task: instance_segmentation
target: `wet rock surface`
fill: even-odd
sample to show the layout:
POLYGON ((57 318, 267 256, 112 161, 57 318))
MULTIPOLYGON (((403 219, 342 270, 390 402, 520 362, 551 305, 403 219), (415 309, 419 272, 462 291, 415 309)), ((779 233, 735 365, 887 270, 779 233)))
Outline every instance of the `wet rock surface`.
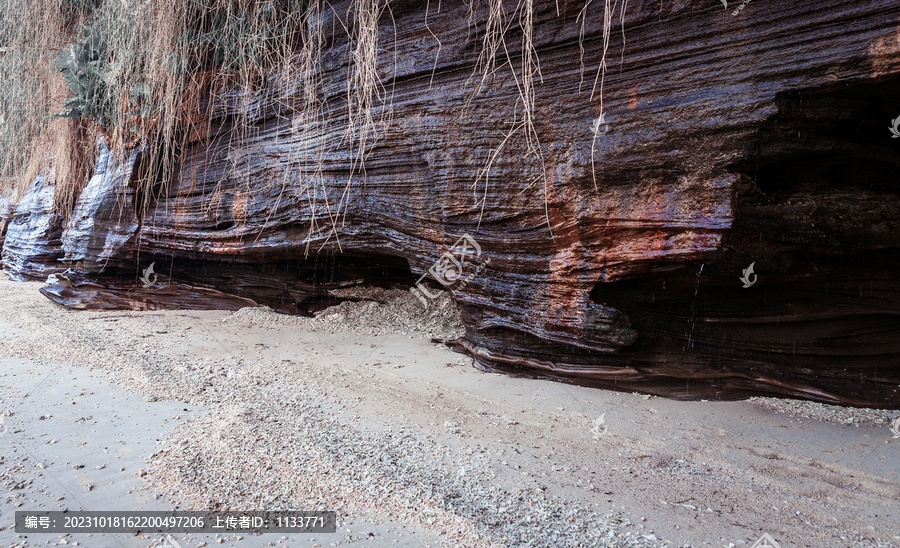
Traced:
MULTIPOLYGON (((398 3, 381 23, 378 73, 391 99, 372 113, 381 123, 361 169, 347 134, 346 35, 336 32, 322 61, 320 100, 329 107, 327 120, 304 109, 298 86, 272 85, 254 96, 238 96, 216 108, 210 136, 185 148, 175 182, 147 197, 147 215, 137 218, 125 168, 88 184, 68 230, 46 210, 47 181, 36 184, 15 210, 4 247, 5 268, 19 277, 38 278, 70 266, 91 283, 44 290, 47 296, 67 306, 103 308, 118 300, 109 293, 135 281, 150 264, 185 285, 232 294, 288 313, 309 313, 335 301, 334 290, 364 284, 410 288, 424 273, 423 310, 434 287, 449 288, 461 310, 466 333, 455 345, 489 369, 682 398, 728 399, 757 395, 788 395, 832 403, 889 408, 900 407, 900 261, 896 250, 900 241, 900 144, 887 129, 900 87, 900 50, 896 38, 900 7, 888 2, 791 1, 762 9, 750 3, 734 15, 715 2, 636 2, 614 18, 626 35, 613 31, 602 99, 590 91, 602 44, 602 11, 586 14, 582 67, 576 2, 535 2, 535 36, 543 78, 536 89, 534 121, 542 154, 531 155, 521 132, 505 138, 521 119, 517 79, 503 65, 477 93, 474 72, 487 13, 476 8, 472 32, 462 32, 470 10, 464 2, 446 3, 423 24, 425 6, 398 3), (249 112, 250 127, 234 126, 234 112, 249 112)), ((348 7, 339 1, 320 24, 337 28, 348 7)), ((506 38, 516 67, 522 38, 513 27, 506 38)), ((181 300, 183 307, 220 306, 202 295, 181 300)))
POLYGON ((13 279, 21 281, 31 279, 44 279, 50 274, 64 270, 59 261, 62 257, 61 240, 65 221, 63 216, 54 212, 54 188, 52 180, 43 174, 38 176, 22 198, 18 202, 4 227, 5 237, 3 241, 2 260, 5 269, 13 279))

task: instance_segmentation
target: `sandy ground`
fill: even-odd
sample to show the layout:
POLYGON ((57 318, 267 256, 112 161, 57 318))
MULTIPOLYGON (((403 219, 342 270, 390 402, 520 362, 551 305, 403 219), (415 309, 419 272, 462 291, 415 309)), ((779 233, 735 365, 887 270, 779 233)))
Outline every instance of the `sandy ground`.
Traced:
POLYGON ((471 360, 430 341, 459 333, 454 311, 446 298, 426 312, 408 292, 364 291, 378 302, 345 303, 311 319, 283 316, 268 310, 119 312, 65 310, 40 296, 37 284, 14 283, 0 277, 0 546, 240 546, 705 546, 750 548, 766 532, 784 547, 900 546, 900 440, 888 429, 898 412, 848 409, 766 398, 742 402, 682 402, 485 373, 473 368, 471 360), (172 509, 337 510, 340 524, 337 534, 251 537, 83 535, 19 535, 11 528, 15 509, 172 509))

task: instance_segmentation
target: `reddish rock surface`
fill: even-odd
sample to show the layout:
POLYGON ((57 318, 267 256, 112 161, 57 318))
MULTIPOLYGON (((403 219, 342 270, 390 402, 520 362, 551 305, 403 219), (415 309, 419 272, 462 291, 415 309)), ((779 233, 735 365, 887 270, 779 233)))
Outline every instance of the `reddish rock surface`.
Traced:
MULTIPOLYGON (((900 143, 887 129, 900 109, 900 4, 890 2, 789 1, 747 4, 734 15, 718 1, 632 2, 614 18, 600 132, 593 138, 601 100, 590 91, 600 58, 602 10, 591 8, 585 21, 584 68, 580 64, 578 2, 535 2, 535 42, 543 78, 536 79, 534 120, 544 162, 529 153, 522 131, 503 139, 521 118, 517 78, 502 65, 477 95, 472 78, 487 14, 476 10, 467 32, 468 4, 445 1, 424 27, 425 6, 412 2, 391 3, 392 17, 381 18, 379 71, 388 101, 373 113, 385 122, 361 169, 347 138, 346 72, 347 36, 336 32, 323 59, 321 96, 330 113, 324 121, 302 109, 301 90, 275 82, 257 96, 238 98, 216 110, 212 137, 184 149, 177 182, 151 196, 149 213, 138 221, 128 166, 103 167, 88 185, 64 239, 67 263, 54 263, 63 254, 57 222, 44 208, 42 180, 19 205, 10 224, 3 256, 7 269, 25 277, 45 277, 53 265, 79 264, 79 276, 112 287, 150 265, 189 285, 228 293, 297 314, 328 303, 328 289, 356 283, 413 284, 424 273, 437 288, 453 255, 465 280, 451 284, 467 330, 457 347, 472 354, 486 368, 682 398, 736 398, 756 394, 787 395, 834 403, 900 408, 900 143), (249 111, 252 127, 239 131, 232 126, 234 109, 249 111), (450 249, 466 234, 475 241, 466 258, 450 249), (747 288, 738 278, 753 263, 756 283, 747 288), (503 143, 486 178, 480 171, 503 143)), ((81 307, 112 299, 71 284, 45 292, 60 303, 81 307)), ((522 37, 514 23, 505 37, 518 72, 522 37)), ((340 1, 321 23, 336 29, 348 6, 340 1)))

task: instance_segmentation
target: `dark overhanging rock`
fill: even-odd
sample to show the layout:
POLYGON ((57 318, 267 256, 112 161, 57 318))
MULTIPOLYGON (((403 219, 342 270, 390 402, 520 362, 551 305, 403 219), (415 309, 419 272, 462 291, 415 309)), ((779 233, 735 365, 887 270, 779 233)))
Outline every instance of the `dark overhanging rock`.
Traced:
MULTIPOLYGON (((474 355, 484 368, 683 398, 729 399, 757 394, 787 395, 850 405, 900 408, 900 170, 900 147, 886 129, 899 92, 900 49, 895 40, 900 7, 889 3, 785 2, 763 10, 749 4, 736 18, 715 2, 675 2, 630 2, 624 25, 629 47, 607 75, 604 96, 608 130, 596 139, 596 182, 591 173, 592 123, 599 113, 599 101, 580 90, 576 3, 536 2, 536 41, 545 81, 537 89, 537 127, 544 141, 544 169, 513 139, 495 163, 486 186, 471 187, 491 148, 497 147, 516 107, 515 81, 501 73, 474 99, 468 85, 479 38, 458 31, 466 5, 455 3, 429 22, 442 46, 421 44, 422 5, 394 5, 400 56, 393 88, 393 117, 353 185, 345 186, 352 172, 352 152, 334 146, 344 130, 342 61, 347 39, 338 34, 323 66, 326 98, 334 114, 325 127, 290 111, 291 99, 264 94, 254 99, 253 132, 240 132, 223 106, 208 142, 193 142, 183 153, 178 180, 155 196, 133 196, 129 169, 87 188, 66 237, 38 197, 47 193, 42 181, 17 208, 3 254, 7 270, 38 279, 77 263, 79 271, 44 292, 67 307, 107 306, 131 283, 138 306, 240 306, 244 299, 299 314, 334 302, 328 290, 356 283, 413 285, 467 233, 481 249, 463 268, 466 284, 449 285, 462 311, 467 334, 455 346, 474 355), (141 293, 135 278, 149 265, 183 283, 173 295, 141 293), (315 226, 330 216, 321 196, 347 204, 339 223, 315 226), (738 279, 752 262, 759 281, 746 289, 738 279), (134 199, 150 200, 148 214, 139 220, 134 199), (316 150, 327 150, 321 173, 316 171, 316 150)), ((588 19, 585 46, 595 52, 600 38, 597 16, 588 19)), ((622 39, 614 34, 610 51, 618 55, 622 39)))

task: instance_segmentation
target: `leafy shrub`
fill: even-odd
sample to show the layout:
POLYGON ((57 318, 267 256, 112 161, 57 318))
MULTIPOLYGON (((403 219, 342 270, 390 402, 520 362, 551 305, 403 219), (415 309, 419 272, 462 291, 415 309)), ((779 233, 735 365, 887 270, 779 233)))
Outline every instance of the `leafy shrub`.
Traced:
POLYGON ((93 118, 103 125, 110 125, 113 118, 107 84, 112 69, 107 58, 107 44, 102 35, 94 29, 86 28, 84 37, 65 49, 61 50, 58 57, 53 61, 52 66, 61 72, 68 83, 75 97, 66 100, 63 111, 59 116, 72 118, 85 117, 93 118))
MULTIPOLYGON (((97 25, 85 28, 83 37, 68 47, 63 49, 51 65, 61 73, 75 96, 66 100, 62 111, 58 116, 70 118, 87 117, 106 127, 114 126, 120 123, 119 114, 122 104, 116 101, 113 95, 120 66, 111 59, 106 37, 97 25)), ((122 111, 127 119, 146 120, 153 111, 149 86, 142 82, 134 82, 130 84, 128 101, 124 104, 133 107, 122 111)), ((140 125, 126 128, 128 133, 136 134, 141 130, 140 125)))
MULTIPOLYGON (((128 15, 115 12, 113 18, 100 16, 89 26, 83 26, 83 37, 60 51, 51 66, 62 73, 74 96, 66 100, 59 117, 89 118, 108 128, 119 127, 120 134, 128 143, 140 135, 142 128, 162 107, 153 104, 152 88, 145 81, 149 77, 144 73, 146 56, 135 55, 139 53, 155 54, 169 60, 169 73, 182 82, 198 70, 212 70, 222 73, 262 72, 272 66, 279 46, 287 42, 298 48, 300 32, 298 22, 302 21, 307 9, 306 0, 263 0, 255 3, 252 9, 236 10, 228 5, 218 6, 199 0, 186 0, 177 16, 193 23, 175 38, 170 52, 146 52, 115 50, 109 45, 111 40, 122 46, 134 40, 120 29, 140 20, 129 21, 128 15)), ((72 12, 90 13, 102 4, 102 0, 75 0, 76 6, 70 6, 72 12)))

